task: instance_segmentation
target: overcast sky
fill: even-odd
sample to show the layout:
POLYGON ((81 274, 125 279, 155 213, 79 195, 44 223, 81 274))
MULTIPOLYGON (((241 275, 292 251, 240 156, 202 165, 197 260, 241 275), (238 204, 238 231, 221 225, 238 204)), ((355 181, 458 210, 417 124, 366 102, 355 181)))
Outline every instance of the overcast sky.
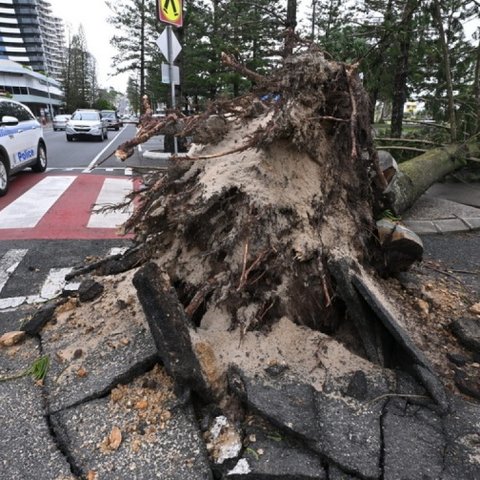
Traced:
POLYGON ((111 59, 116 50, 111 47, 110 40, 114 34, 114 28, 107 22, 107 18, 111 15, 110 11, 103 0, 50 0, 53 15, 62 18, 65 24, 67 37, 70 29, 71 34, 77 33, 80 23, 83 27, 86 38, 88 50, 97 60, 97 76, 100 86, 104 88, 113 87, 120 91, 125 92, 128 76, 127 74, 116 76, 112 76, 111 59))

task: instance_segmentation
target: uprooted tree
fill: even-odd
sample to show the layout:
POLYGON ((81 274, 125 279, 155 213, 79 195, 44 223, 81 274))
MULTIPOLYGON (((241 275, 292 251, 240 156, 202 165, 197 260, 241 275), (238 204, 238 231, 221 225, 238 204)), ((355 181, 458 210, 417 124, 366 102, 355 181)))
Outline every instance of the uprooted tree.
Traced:
MULTIPOLYGON (((289 58, 282 71, 271 79, 257 77, 258 90, 271 98, 263 103, 256 93, 228 103, 215 104, 215 111, 193 119, 195 139, 206 145, 198 155, 175 160, 167 175, 155 175, 142 193, 141 207, 125 227, 134 230, 138 241, 144 242, 154 258, 168 274, 189 316, 198 324, 209 307, 221 308, 233 327, 262 329, 285 315, 314 328, 329 329, 335 321, 335 290, 326 264, 333 258, 347 257, 368 265, 380 252, 374 237, 373 190, 377 188, 372 180, 377 171, 372 146, 366 98, 354 67, 329 61, 316 51, 289 58)), ((184 130, 193 131, 189 124, 184 130)))
MULTIPOLYGON (((195 145, 185 157, 174 157, 167 172, 155 172, 146 177, 143 188, 133 195, 138 200, 136 212, 124 227, 134 233, 144 261, 150 262, 137 272, 134 282, 166 366, 180 385, 188 386, 205 398, 225 396, 225 371, 215 366, 215 332, 235 333, 239 346, 250 331, 265 335, 286 318, 294 324, 327 334, 376 365, 390 366, 386 335, 400 339, 400 349, 412 358, 413 370, 440 404, 444 401, 429 373, 428 362, 402 335, 392 315, 375 292, 381 277, 392 264, 392 255, 378 239, 376 221, 383 207, 385 183, 371 136, 368 102, 355 66, 327 60, 321 52, 313 48, 287 58, 283 67, 268 78, 249 72, 225 56, 224 62, 251 78, 256 85, 251 94, 236 99, 213 102, 203 114, 186 118, 174 111, 161 120, 153 119, 149 111, 143 118, 136 138, 123 144, 116 152, 118 158, 127 159, 134 147, 154 134, 166 133, 192 137, 195 145), (197 328, 204 334, 196 337, 197 328)), ((406 264, 399 253, 393 263, 406 264)))

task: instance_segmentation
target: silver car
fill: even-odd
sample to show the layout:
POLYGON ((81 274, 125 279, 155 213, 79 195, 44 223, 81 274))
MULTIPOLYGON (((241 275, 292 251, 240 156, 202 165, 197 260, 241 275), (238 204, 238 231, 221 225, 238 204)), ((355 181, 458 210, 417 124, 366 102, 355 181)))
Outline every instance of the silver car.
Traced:
POLYGON ((102 141, 108 138, 108 132, 106 123, 102 119, 99 111, 90 109, 80 109, 75 111, 71 118, 66 125, 66 140, 70 141, 81 138, 93 138, 102 141))
POLYGON ((71 119, 71 115, 61 114, 60 115, 56 115, 53 119, 52 125, 54 131, 61 130, 65 130, 67 122, 71 119))

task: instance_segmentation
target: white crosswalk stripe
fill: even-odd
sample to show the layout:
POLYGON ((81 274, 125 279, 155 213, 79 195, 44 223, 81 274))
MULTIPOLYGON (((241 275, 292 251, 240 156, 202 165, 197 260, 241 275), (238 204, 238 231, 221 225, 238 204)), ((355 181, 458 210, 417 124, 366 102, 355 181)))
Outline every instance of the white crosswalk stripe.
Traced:
POLYGON ((1 292, 8 280, 10 276, 16 269, 28 251, 27 249, 14 249, 8 251, 0 260, 0 292, 1 292))
POLYGON ((76 176, 50 176, 44 178, 12 203, 0 211, 0 229, 17 228, 34 228, 45 214, 73 182, 76 176))
POLYGON ((128 208, 116 211, 103 212, 99 211, 102 207, 111 206, 117 204, 121 199, 124 200, 127 195, 132 192, 132 183, 130 179, 113 179, 107 178, 104 183, 95 203, 95 208, 91 216, 87 225, 88 228, 115 228, 124 223, 129 218, 133 211, 133 207, 131 203, 128 208))
POLYGON ((92 170, 86 169, 83 167, 61 167, 63 168, 55 167, 50 167, 45 171, 49 173, 56 172, 74 172, 90 174, 94 173, 105 174, 105 173, 112 174, 119 174, 127 176, 131 176, 133 173, 133 168, 129 167, 97 167, 92 170))
POLYGON ((118 210, 101 210, 105 207, 112 207, 125 202, 126 198, 134 189, 134 182, 132 177, 95 177, 71 174, 72 175, 51 175, 41 178, 38 182, 16 197, 11 195, 6 198, 11 201, 0 209, 0 240, 17 235, 18 239, 26 237, 21 235, 36 235, 34 229, 38 227, 44 236, 51 232, 53 237, 56 228, 62 231, 61 235, 70 228, 70 232, 77 232, 81 229, 96 230, 100 229, 104 231, 110 230, 116 231, 118 227, 126 222, 133 212, 134 208, 133 204, 118 210), (45 230, 45 225, 54 225, 50 230, 45 230), (69 206, 62 209, 62 205, 69 206), (9 230, 18 230, 10 233, 9 230))

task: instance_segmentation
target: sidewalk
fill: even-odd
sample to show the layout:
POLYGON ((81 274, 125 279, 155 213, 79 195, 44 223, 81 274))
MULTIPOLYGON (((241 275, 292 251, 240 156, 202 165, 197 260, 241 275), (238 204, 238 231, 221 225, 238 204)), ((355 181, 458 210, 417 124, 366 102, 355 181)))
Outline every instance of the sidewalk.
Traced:
POLYGON ((454 232, 465 232, 480 229, 480 182, 470 183, 445 182, 434 184, 415 204, 412 208, 403 215, 403 224, 418 234, 430 234, 454 232))

